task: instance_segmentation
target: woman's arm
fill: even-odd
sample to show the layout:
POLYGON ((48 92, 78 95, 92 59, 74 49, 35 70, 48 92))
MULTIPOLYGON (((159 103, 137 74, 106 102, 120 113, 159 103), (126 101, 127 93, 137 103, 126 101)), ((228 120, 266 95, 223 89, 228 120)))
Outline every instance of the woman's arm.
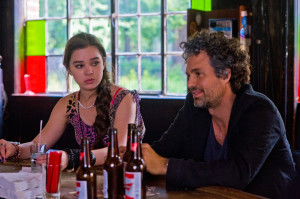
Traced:
MULTIPOLYGON (((40 139, 38 134, 31 142, 24 143, 19 145, 20 150, 20 154, 19 158, 21 159, 25 159, 30 158, 30 146, 32 142, 37 142, 46 143, 46 149, 48 149, 52 147, 61 136, 63 133, 66 127, 67 123, 66 112, 66 108, 69 96, 66 96, 58 101, 58 102, 53 109, 51 114, 49 120, 44 128, 41 133, 40 139)), ((5 147, 1 147, 0 150, 0 157, 4 157, 6 159, 15 155, 17 149, 11 144, 4 140, 0 140, 0 143, 5 143, 5 147)))
MULTIPOLYGON (((135 122, 136 112, 136 103, 133 98, 131 94, 127 94, 123 99, 120 104, 116 112, 115 118, 114 127, 118 129, 118 145, 121 146, 126 146, 127 140, 128 123, 133 123, 135 122)), ((107 147, 105 148, 94 150, 92 151, 96 157, 96 161, 95 165, 100 165, 104 164, 105 158, 107 154, 107 147)))
POLYGON ((121 102, 116 112, 115 118, 114 127, 118 129, 118 145, 121 146, 126 146, 127 142, 128 124, 131 123, 135 123, 136 113, 136 103, 133 98, 131 94, 130 93, 126 95, 121 102))

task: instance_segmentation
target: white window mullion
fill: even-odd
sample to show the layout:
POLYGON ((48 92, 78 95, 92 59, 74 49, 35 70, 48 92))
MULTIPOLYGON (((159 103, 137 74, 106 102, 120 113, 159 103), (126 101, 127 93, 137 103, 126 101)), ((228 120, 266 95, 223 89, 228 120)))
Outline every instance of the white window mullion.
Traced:
POLYGON ((89 22, 89 33, 93 33, 92 30, 92 21, 91 23, 92 20, 91 15, 92 17, 91 6, 91 0, 89 0, 88 16, 89 22))
POLYGON ((142 74, 140 73, 142 73, 141 68, 141 17, 140 19, 141 13, 140 4, 140 0, 138 0, 137 13, 137 22, 138 28, 137 26, 138 30, 138 91, 141 91, 142 90, 141 85, 141 78, 142 74))
POLYGON ((115 55, 116 53, 115 60, 115 72, 114 70, 115 76, 115 82, 118 86, 119 85, 120 71, 119 67, 120 67, 118 63, 119 56, 118 52, 119 54, 118 48, 119 50, 119 37, 118 33, 119 29, 119 8, 118 4, 119 4, 118 0, 116 0, 115 3, 115 13, 112 13, 112 17, 114 17, 115 27, 115 55))
POLYGON ((67 26, 68 32, 67 39, 70 39, 71 35, 72 28, 71 27, 71 0, 66 0, 68 1, 67 14, 68 12, 67 19, 67 26))
MULTIPOLYGON (((71 30, 72 32, 71 23, 71 11, 72 5, 71 7, 72 0, 67 0, 67 17, 66 15, 67 19, 67 40, 69 40, 71 36, 71 30)), ((68 93, 72 92, 73 88, 72 90, 73 84, 73 77, 69 75, 67 77, 67 91, 68 93)))
POLYGON ((47 3, 48 5, 48 0, 45 0, 44 5, 45 13, 45 17, 44 15, 45 19, 45 53, 47 58, 48 52, 47 54, 48 50, 48 17, 49 19, 48 12, 48 8, 47 3))
POLYGON ((167 0, 164 0, 164 16, 162 16, 163 18, 163 25, 164 29, 162 30, 164 34, 163 35, 164 38, 163 39, 164 43, 163 41, 164 54, 162 58, 164 63, 164 71, 163 78, 163 92, 162 90, 163 95, 166 95, 167 93, 167 71, 167 52, 167 20, 167 0))

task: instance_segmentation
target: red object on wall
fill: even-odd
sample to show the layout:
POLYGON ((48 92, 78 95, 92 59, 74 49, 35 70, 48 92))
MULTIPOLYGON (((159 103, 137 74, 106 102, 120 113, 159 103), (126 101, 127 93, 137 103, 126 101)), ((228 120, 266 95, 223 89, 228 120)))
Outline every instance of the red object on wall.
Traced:
POLYGON ((20 58, 19 65, 20 76, 19 77, 20 86, 18 91, 16 92, 19 93, 24 93, 25 91, 24 76, 25 72, 24 65, 25 63, 23 62, 25 62, 23 58, 20 58))
POLYGON ((26 68, 27 73, 30 77, 29 84, 27 89, 35 93, 45 93, 46 91, 46 56, 28 56, 26 62, 26 68))

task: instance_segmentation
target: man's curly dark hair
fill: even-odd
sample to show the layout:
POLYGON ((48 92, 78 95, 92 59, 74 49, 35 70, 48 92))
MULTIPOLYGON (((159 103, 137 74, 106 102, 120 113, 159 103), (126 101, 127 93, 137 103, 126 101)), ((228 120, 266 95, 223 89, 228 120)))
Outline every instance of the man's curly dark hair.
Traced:
POLYGON ((214 70, 218 78, 226 78, 228 74, 226 69, 229 68, 231 71, 230 85, 231 83, 232 92, 237 93, 243 85, 250 82, 250 60, 248 55, 245 50, 241 50, 239 40, 235 38, 227 39, 223 32, 217 32, 211 33, 207 30, 202 30, 199 32, 197 32, 193 35, 185 42, 181 42, 180 46, 184 51, 182 56, 187 63, 188 58, 193 55, 198 55, 201 51, 205 51, 208 55, 210 59, 210 63, 214 70))

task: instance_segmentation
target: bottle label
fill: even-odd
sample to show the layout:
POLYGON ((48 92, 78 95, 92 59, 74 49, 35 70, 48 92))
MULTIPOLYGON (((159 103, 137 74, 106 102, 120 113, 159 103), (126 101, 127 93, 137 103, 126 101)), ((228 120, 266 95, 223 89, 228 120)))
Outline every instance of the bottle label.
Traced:
POLYGON ((245 28, 241 28, 240 32, 240 36, 241 38, 245 38, 246 36, 245 28))
POLYGON ((80 199, 86 199, 88 198, 87 185, 87 181, 78 181, 77 179, 76 184, 76 188, 77 198, 80 199))
POLYGON ((83 161, 84 156, 84 152, 80 152, 80 161, 83 161))
POLYGON ((245 29, 247 26, 247 17, 245 16, 243 17, 242 18, 242 25, 245 29))
POLYGON ((142 173, 140 172, 125 172, 125 198, 128 199, 141 199, 142 197, 142 173))
POLYGON ((108 198, 108 175, 106 170, 104 168, 103 171, 103 194, 104 198, 108 198))
POLYGON ((137 148, 138 144, 139 143, 132 143, 131 146, 131 151, 135 152, 137 148))
POLYGON ((127 163, 128 162, 124 162, 123 160, 123 176, 124 174, 123 179, 123 183, 125 186, 125 171, 127 163))

